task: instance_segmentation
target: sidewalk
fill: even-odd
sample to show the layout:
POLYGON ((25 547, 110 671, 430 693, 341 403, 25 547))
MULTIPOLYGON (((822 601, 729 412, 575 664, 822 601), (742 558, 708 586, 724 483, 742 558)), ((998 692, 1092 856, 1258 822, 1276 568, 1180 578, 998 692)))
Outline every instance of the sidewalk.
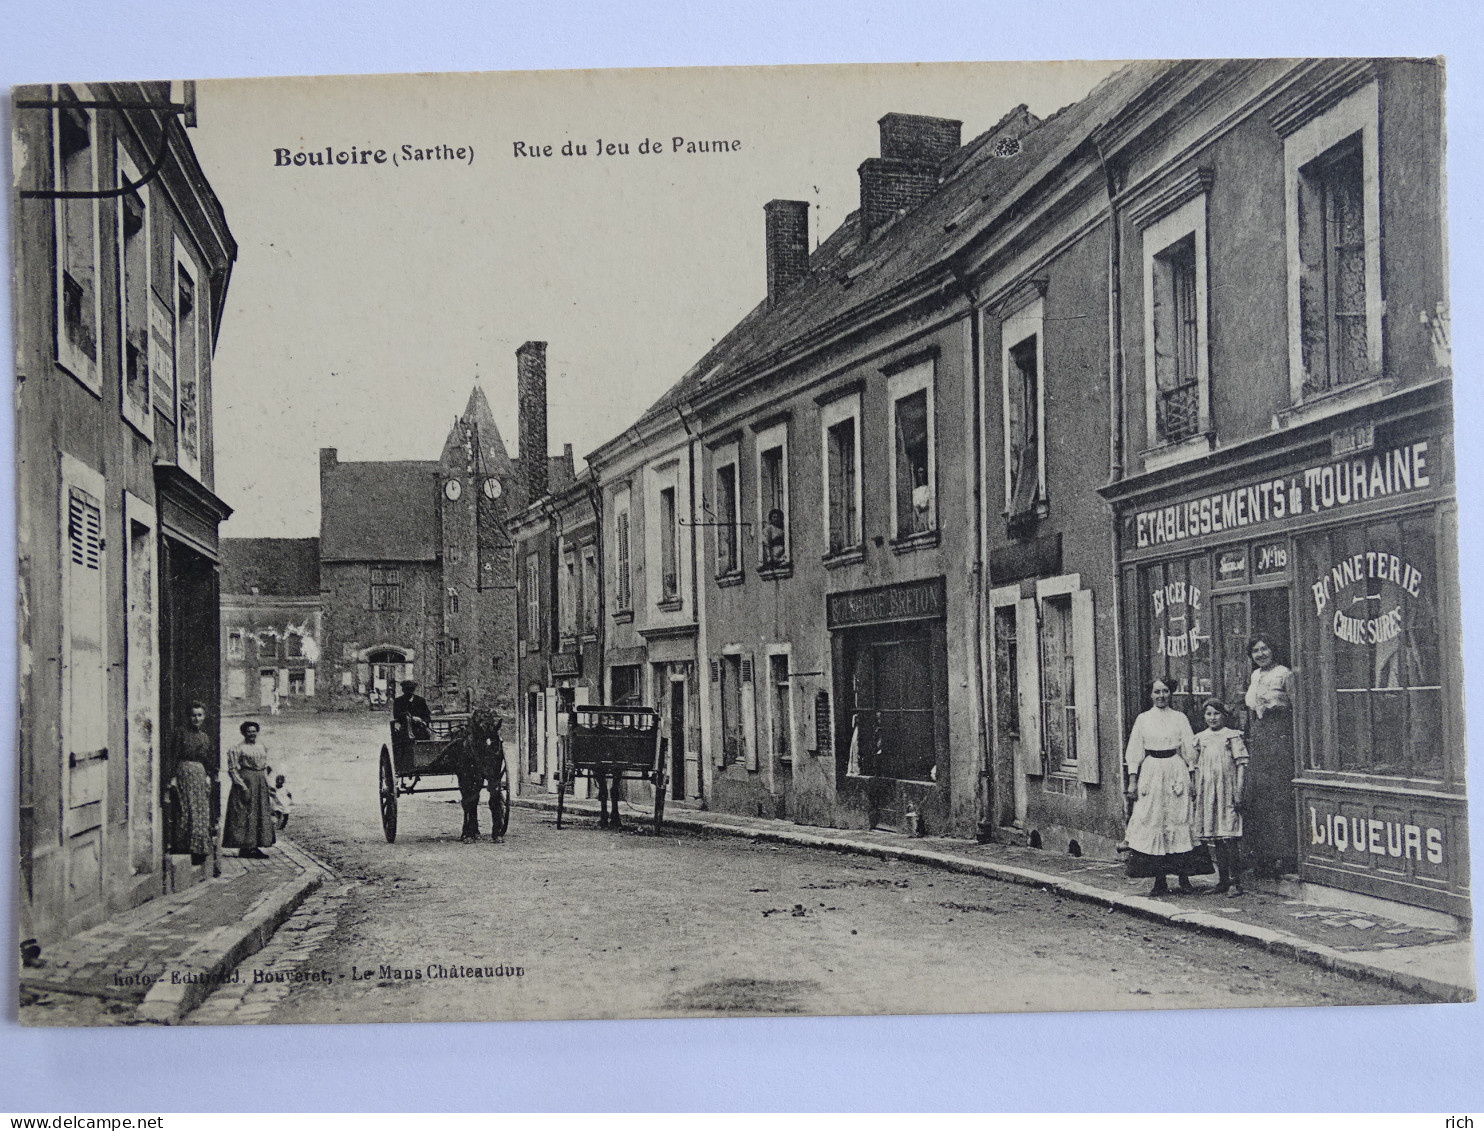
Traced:
MULTIPOLYGON (((1418 925, 1419 920, 1437 921, 1426 913, 1407 922, 1364 911, 1290 898, 1284 885, 1265 884, 1236 899, 1207 894, 1148 897, 1149 879, 1128 880, 1121 864, 1036 849, 947 838, 913 838, 886 831, 837 830, 686 808, 666 810, 665 827, 715 835, 742 836, 767 842, 864 854, 1051 890, 1060 895, 1255 945, 1289 958, 1448 1002, 1476 1000, 1472 937, 1438 925, 1418 925)), ((514 797, 514 806, 554 812, 554 797, 514 797)), ((624 818, 638 828, 652 827, 652 813, 623 804, 624 818)), ((580 819, 597 814, 597 802, 567 800, 566 812, 580 819)), ((1346 893, 1325 892, 1339 903, 1346 893)))
POLYGON ((42 965, 20 969, 20 1020, 25 1025, 58 1026, 179 1022, 245 959, 263 947, 275 930, 330 873, 327 867, 282 836, 264 860, 243 860, 231 855, 221 857, 222 876, 152 900, 84 932, 43 948, 42 965))

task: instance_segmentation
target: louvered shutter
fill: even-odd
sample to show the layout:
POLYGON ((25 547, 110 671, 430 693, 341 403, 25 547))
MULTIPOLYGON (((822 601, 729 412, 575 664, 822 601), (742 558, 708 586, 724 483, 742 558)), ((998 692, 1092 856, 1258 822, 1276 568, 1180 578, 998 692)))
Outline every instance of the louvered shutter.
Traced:
POLYGON ((1093 594, 1089 589, 1072 593, 1072 633, 1074 657, 1074 689, 1076 708, 1077 766, 1079 781, 1097 785, 1100 781, 1100 751, 1098 741, 1098 715, 1096 643, 1093 594))
POLYGON ((754 661, 750 654, 741 659, 741 688, 742 710, 741 726, 746 768, 750 771, 756 771, 759 767, 756 719, 756 686, 754 678, 754 661))
POLYGON ((1018 772, 1024 776, 1040 776, 1043 772, 1039 636, 1035 599, 1023 598, 1016 602, 1017 665, 1020 733, 1018 772))
POLYGON ((71 754, 78 758, 93 757, 107 745, 107 700, 103 643, 104 617, 103 550, 100 501, 74 487, 68 494, 66 620, 68 639, 68 716, 67 739, 71 754))

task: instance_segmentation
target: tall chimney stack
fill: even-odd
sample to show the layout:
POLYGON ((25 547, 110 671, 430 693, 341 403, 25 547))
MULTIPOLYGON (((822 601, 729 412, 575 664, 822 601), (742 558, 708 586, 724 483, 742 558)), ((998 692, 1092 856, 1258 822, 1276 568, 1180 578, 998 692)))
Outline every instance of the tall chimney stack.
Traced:
POLYGON ((867 237, 895 217, 917 206, 937 189, 940 163, 959 148, 961 140, 961 121, 890 112, 878 121, 881 157, 869 158, 858 167, 861 195, 860 217, 863 234, 867 237))
POLYGON ((806 277, 809 272, 808 222, 809 202, 775 199, 765 205, 765 227, 768 305, 774 305, 785 291, 806 277))
POLYGON ((548 458, 546 351, 547 343, 543 341, 527 341, 517 349, 519 457, 522 466, 527 505, 548 492, 548 458))

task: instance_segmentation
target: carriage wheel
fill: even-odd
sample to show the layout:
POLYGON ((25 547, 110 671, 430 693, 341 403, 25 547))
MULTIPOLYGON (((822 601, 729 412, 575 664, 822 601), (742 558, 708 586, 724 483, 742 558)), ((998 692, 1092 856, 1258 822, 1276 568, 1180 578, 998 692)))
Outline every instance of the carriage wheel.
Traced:
POLYGON ((386 840, 389 844, 395 841, 397 829, 397 780, 393 767, 391 754, 387 746, 383 745, 381 749, 379 778, 381 819, 386 840))
POLYGON ((508 767, 502 764, 501 773, 495 790, 492 794, 491 800, 498 803, 498 809, 493 821, 493 835, 497 837, 504 837, 509 825, 511 806, 508 767))
POLYGON ((667 786, 666 774, 662 770, 655 775, 653 782, 655 794, 654 831, 657 836, 661 831, 665 802, 665 797, 667 786))

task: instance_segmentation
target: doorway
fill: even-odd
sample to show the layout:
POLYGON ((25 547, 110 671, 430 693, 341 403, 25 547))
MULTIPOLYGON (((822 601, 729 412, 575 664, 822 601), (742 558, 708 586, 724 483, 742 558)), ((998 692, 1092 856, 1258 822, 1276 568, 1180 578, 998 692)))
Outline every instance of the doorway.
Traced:
POLYGON ((672 678, 669 687, 669 747, 671 799, 681 801, 685 800, 685 753, 686 703, 685 684, 683 680, 672 678))
POLYGON ((1286 586, 1217 595, 1213 600, 1215 647, 1215 681, 1214 694, 1224 702, 1237 718, 1243 718, 1245 695, 1253 671, 1246 647, 1253 635, 1262 634, 1272 641, 1278 663, 1290 666, 1289 592, 1286 586))

